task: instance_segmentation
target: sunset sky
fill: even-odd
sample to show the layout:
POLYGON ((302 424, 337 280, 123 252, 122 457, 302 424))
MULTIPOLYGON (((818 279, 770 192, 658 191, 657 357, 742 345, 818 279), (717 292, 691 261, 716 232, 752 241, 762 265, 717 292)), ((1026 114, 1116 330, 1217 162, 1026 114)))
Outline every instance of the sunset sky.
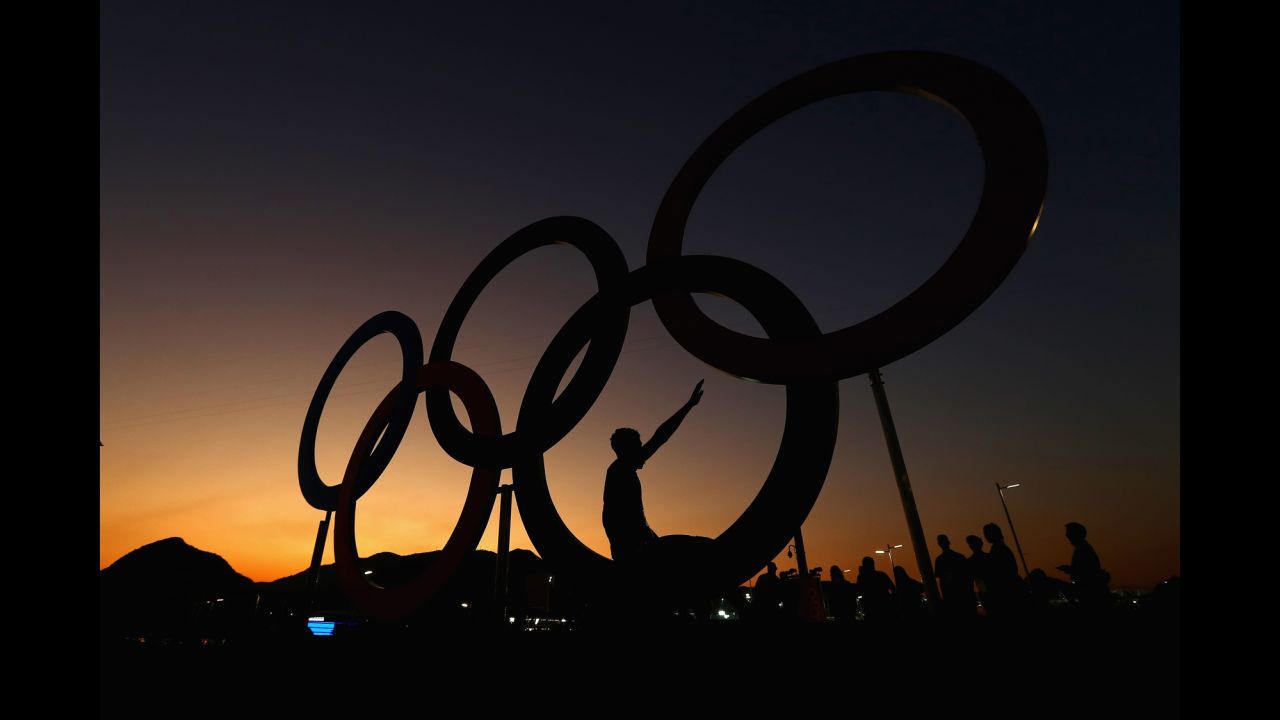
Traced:
MULTIPOLYGON (((101 384, 100 563, 104 567, 138 546, 172 536, 221 555, 252 580, 271 580, 306 568, 320 513, 302 499, 295 470, 303 416, 327 363, 353 330, 376 313, 394 308, 416 321, 428 349, 451 298, 478 262, 510 233, 549 215, 582 215, 613 235, 633 269, 643 264, 651 221, 668 184, 694 149, 739 107, 781 82, 829 61, 870 52, 911 49, 950 52, 987 65, 1016 85, 1038 110, 1049 142, 1049 187, 1037 234, 1011 276, 975 314, 935 343, 883 370, 926 537, 947 533, 959 548, 988 521, 1007 527, 994 484, 1023 483, 1006 496, 1029 565, 1050 571, 1072 558, 1063 523, 1083 522, 1115 587, 1148 587, 1180 571, 1179 50, 1178 5, 982 3, 638 3, 605 11, 600 3, 109 2, 101 4, 101 384)), ((826 332, 843 328, 887 308, 926 279, 954 249, 975 210, 983 174, 980 151, 964 120, 943 106, 903 94, 867 93, 825 101, 783 118, 740 148, 708 183, 691 216, 684 252, 732 256, 770 272, 796 291, 826 332)), ((640 474, 648 519, 658 534, 719 535, 758 493, 781 438, 784 389, 739 380, 700 363, 673 342, 647 304, 637 307, 617 370, 588 416, 546 456, 550 491, 568 525, 590 548, 609 554, 599 514, 613 428, 632 425, 646 437, 706 378, 704 400, 640 474)), ((573 249, 556 245, 523 256, 487 287, 462 329, 455 358, 479 372, 497 398, 505 429, 512 429, 532 366, 561 324, 596 290, 588 262, 573 249)), ((803 528, 811 565, 852 567, 879 546, 906 543, 894 558, 919 577, 868 379, 842 380, 839 441, 824 489, 803 528)), ((436 447, 420 404, 389 470, 357 506, 360 554, 438 550, 461 511, 470 472, 436 447)), ((322 477, 337 484, 360 428, 400 373, 397 343, 385 334, 367 345, 341 376, 320 425, 317 458, 322 477)), ((697 302, 721 322, 746 332, 756 328, 743 309, 703 295, 697 302)), ((518 518, 518 496, 512 547, 531 547, 518 518)), ((496 507, 481 548, 496 545, 496 507)))

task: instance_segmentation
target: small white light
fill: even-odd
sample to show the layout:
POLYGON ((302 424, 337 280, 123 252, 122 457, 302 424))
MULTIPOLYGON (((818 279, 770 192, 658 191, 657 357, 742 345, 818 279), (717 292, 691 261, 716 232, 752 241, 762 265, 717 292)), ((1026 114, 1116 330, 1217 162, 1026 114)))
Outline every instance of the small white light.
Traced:
POLYGON ((223 598, 220 598, 216 599, 216 602, 223 602, 224 600, 223 598))
POLYGON ((749 600, 751 599, 751 595, 750 593, 746 593, 745 595, 745 599, 749 600))
POLYGON ((510 624, 514 624, 515 620, 515 618, 513 617, 509 617, 509 622, 510 624))
POLYGON ((371 570, 367 570, 362 574, 366 575, 370 575, 373 574, 373 571, 371 570))
POLYGON ((469 608, 469 604, 465 602, 464 602, 460 604, 462 608, 469 608))
POLYGON ((324 621, 325 618, 321 616, 317 616, 315 617, 310 617, 309 616, 308 621, 324 621))

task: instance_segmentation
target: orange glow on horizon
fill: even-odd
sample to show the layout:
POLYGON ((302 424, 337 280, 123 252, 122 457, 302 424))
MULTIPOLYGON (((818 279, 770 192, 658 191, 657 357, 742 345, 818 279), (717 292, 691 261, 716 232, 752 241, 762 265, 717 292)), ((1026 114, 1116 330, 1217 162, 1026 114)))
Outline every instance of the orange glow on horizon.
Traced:
MULTIPOLYGON (((208 388, 170 401, 162 384, 149 396, 147 384, 131 386, 129 416, 154 418, 103 422, 107 446, 101 449, 100 563, 103 568, 139 546, 174 535, 225 558, 237 571, 256 581, 274 580, 306 569, 321 512, 306 505, 297 487, 296 456, 302 417, 328 354, 320 351, 294 369, 287 359, 265 364, 258 374, 290 378, 283 388, 204 374, 208 388), (166 420, 165 407, 208 408, 166 420)), ((637 426, 645 437, 683 401, 697 378, 706 377, 705 396, 670 442, 641 470, 648 519, 658 533, 716 535, 731 523, 756 494, 777 450, 783 419, 783 390, 711 373, 672 343, 645 339, 659 333, 655 319, 638 312, 637 325, 608 387, 578 428, 547 454, 549 485, 562 517, 586 545, 607 556, 609 547, 599 520, 604 470, 613 457, 606 438, 618 426, 637 426), (660 356, 668 372, 655 380, 651 364, 660 356), (679 385, 663 380, 669 375, 688 379, 679 385)), ((1104 501, 1076 493, 1078 466, 1046 464, 1032 480, 1010 459, 992 462, 996 437, 977 447, 965 432, 949 438, 919 433, 924 408, 894 380, 903 372, 885 374, 930 548, 936 533, 948 533, 958 548, 987 521, 1006 525, 991 481, 1025 483, 1008 501, 1030 566, 1051 569, 1071 559, 1061 524, 1082 517, 1115 585, 1147 587, 1178 571, 1176 494, 1162 506, 1121 501, 1121 484, 1107 515, 1096 508, 1104 501), (1130 530, 1126 519, 1140 508, 1166 528, 1161 532, 1130 530)), ((856 380, 842 383, 841 434, 826 485, 804 529, 810 565, 850 568, 887 542, 906 542, 905 524, 869 389, 856 380)), ((383 551, 406 554, 442 548, 462 506, 471 471, 448 458, 433 442, 420 401, 413 422, 385 475, 358 504, 357 535, 361 556, 383 551)), ((369 343, 339 380, 320 426, 317 461, 322 476, 334 483, 365 419, 398 374, 398 353, 389 335, 369 343)), ((485 369, 504 419, 513 418, 532 362, 500 364, 505 346, 468 339, 481 350, 461 353, 458 360, 485 369)), ((518 496, 513 514, 512 547, 533 549, 520 521, 518 496)), ((960 420, 965 410, 930 404, 943 424, 960 420)), ((497 502, 480 548, 496 549, 497 502)), ((104 386, 104 421, 116 397, 104 386)), ((918 576, 908 547, 902 564, 918 576)), ((783 553, 776 561, 782 569, 795 566, 783 553)), ((326 544, 325 563, 333 562, 332 541, 326 544)))

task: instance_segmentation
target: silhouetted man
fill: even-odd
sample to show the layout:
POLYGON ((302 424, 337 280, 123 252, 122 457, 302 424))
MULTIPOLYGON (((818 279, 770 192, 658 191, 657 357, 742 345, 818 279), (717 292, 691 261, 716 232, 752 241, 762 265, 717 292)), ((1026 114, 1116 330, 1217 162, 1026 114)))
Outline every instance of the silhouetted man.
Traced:
POLYGON ((967 562, 970 573, 974 580, 978 595, 986 609, 989 595, 987 581, 989 555, 983 550, 984 541, 979 537, 972 534, 966 537, 966 542, 970 548, 972 553, 967 562))
POLYGON ((918 621, 923 615, 925 608, 922 602, 924 587, 922 583, 909 576, 904 567, 900 566, 894 566, 894 578, 896 586, 895 597, 900 617, 904 620, 912 622, 918 621))
POLYGON ((767 566, 767 572, 759 576, 756 581, 752 592, 751 615, 754 619, 761 621, 768 621, 776 619, 780 614, 779 602, 782 602, 781 580, 777 574, 777 565, 773 562, 769 562, 767 566))
POLYGON ((1061 595, 1068 597, 1071 593, 1071 585, 1055 578, 1049 578, 1044 570, 1037 568, 1028 575, 1027 582, 1028 610, 1037 618, 1045 618, 1050 611, 1051 603, 1061 595))
POLYGON ((860 566, 857 581, 857 589, 862 598, 863 613, 868 621, 884 622, 892 619, 895 615, 893 595, 895 588, 888 575, 876 569, 873 560, 870 556, 864 556, 860 566))
POLYGON ((975 601, 973 577, 965 557, 951 548, 951 542, 946 534, 939 534, 936 540, 942 551, 935 561, 935 573, 939 581, 942 593, 942 610, 949 617, 973 616, 975 611, 975 601))
POLYGON ((856 617, 856 586, 844 577, 844 573, 837 565, 831 565, 829 572, 829 581, 827 588, 828 605, 832 615, 837 622, 852 622, 856 617))
POLYGON ((763 591, 767 592, 772 591, 776 592, 777 587, 780 580, 777 573, 777 564, 771 561, 767 565, 766 572, 758 577, 755 583, 755 589, 757 593, 763 591))
POLYGON ((649 441, 642 444, 638 432, 630 428, 620 428, 613 433, 610 442, 618 458, 607 469, 604 492, 603 523, 609 540, 612 558, 616 561, 627 562, 638 560, 646 548, 658 538, 650 528, 644 513, 640 482, 636 471, 670 438, 688 413, 701 400, 703 381, 698 381, 690 398, 673 416, 659 426, 649 441))
POLYGON ((1082 607, 1093 608, 1106 606, 1110 599, 1108 584, 1110 577, 1102 568, 1098 556, 1092 547, 1085 539, 1087 532, 1084 526, 1079 523, 1071 522, 1066 524, 1066 537, 1075 548, 1071 565, 1058 566, 1059 570, 1071 576, 1073 590, 1082 607))
POLYGON ((983 533, 990 545, 990 550, 987 554, 987 565, 986 584, 991 600, 988 607, 992 615, 1014 615, 1021 609, 1023 588, 1015 557, 1009 547, 1005 544, 1001 528, 996 523, 989 523, 983 527, 983 533))

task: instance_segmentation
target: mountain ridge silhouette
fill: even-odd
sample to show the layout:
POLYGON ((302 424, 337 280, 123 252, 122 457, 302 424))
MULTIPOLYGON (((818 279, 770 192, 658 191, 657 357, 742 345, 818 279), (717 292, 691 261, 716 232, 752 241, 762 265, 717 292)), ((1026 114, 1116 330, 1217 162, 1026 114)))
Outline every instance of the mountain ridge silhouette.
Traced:
MULTIPOLYGON (((105 636, 153 636, 191 639, 232 636, 242 632, 301 625, 307 615, 318 612, 357 616, 338 583, 334 563, 322 564, 314 591, 308 584, 309 568, 269 581, 254 581, 239 573, 219 554, 192 546, 180 537, 171 537, 138 547, 99 571, 100 627, 105 636)), ((496 553, 478 549, 467 556, 449 581, 411 620, 420 624, 467 624, 500 611, 494 606, 496 553)), ((514 615, 530 611, 550 612, 553 581, 542 559, 528 549, 511 550, 507 609, 514 615)), ((390 589, 408 582, 433 561, 439 550, 403 555, 385 551, 360 559, 361 568, 372 571, 371 580, 390 589)))

